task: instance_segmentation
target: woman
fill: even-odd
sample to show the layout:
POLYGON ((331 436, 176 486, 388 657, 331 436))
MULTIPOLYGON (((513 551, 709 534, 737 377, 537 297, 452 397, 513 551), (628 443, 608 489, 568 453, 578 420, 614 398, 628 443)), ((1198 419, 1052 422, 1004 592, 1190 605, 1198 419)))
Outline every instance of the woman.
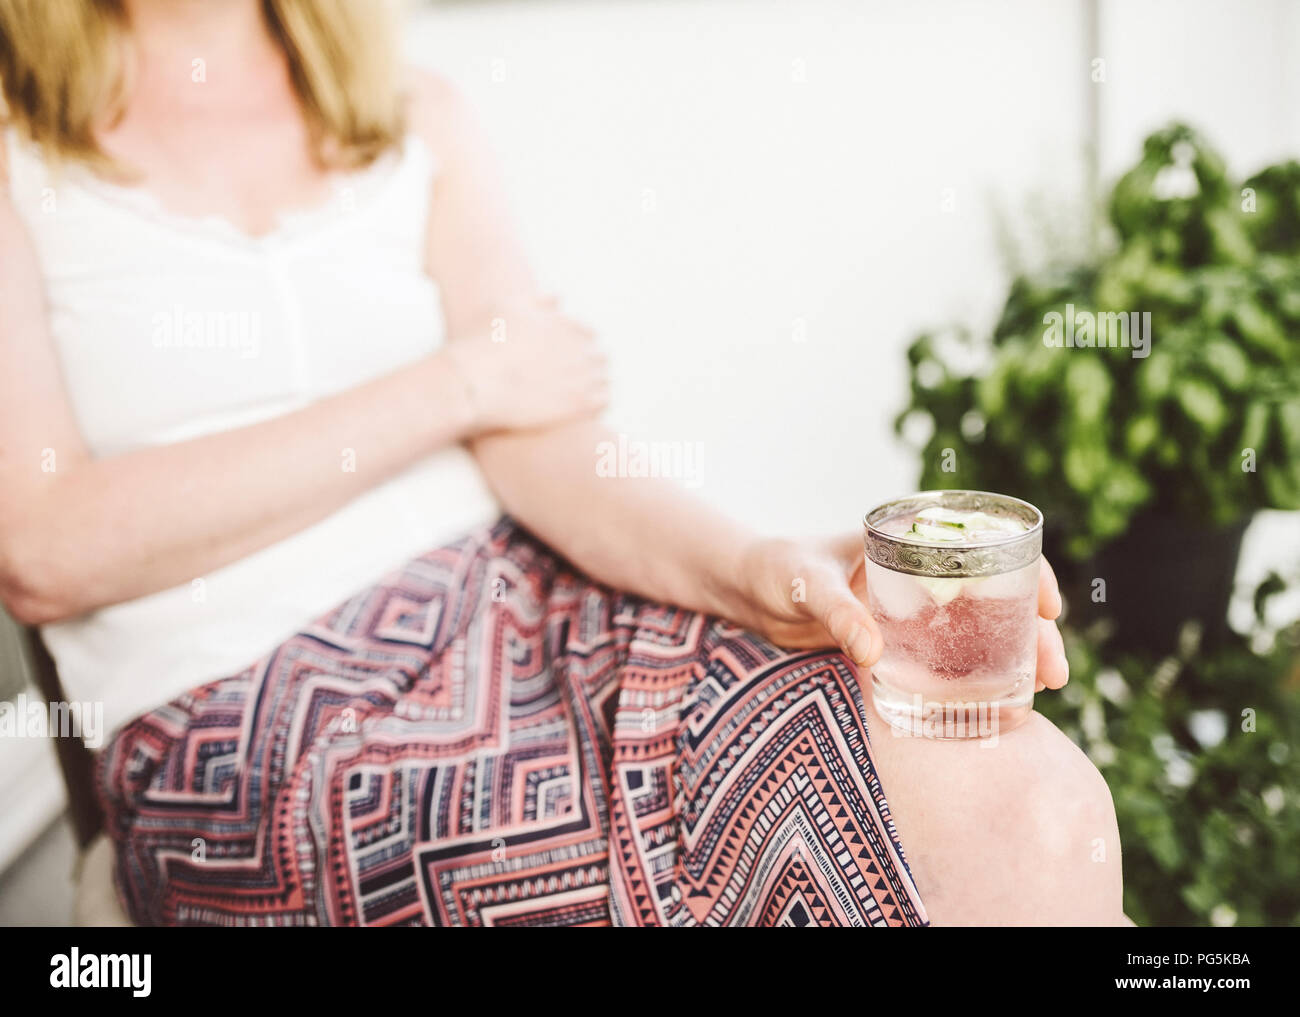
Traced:
MULTIPOLYGON (((138 923, 879 924, 1120 921, 1119 849, 1108 791, 1085 757, 1040 716, 1000 739, 999 749, 886 737, 857 676, 880 654, 880 634, 863 606, 860 537, 830 543, 759 539, 665 485, 602 479, 594 468, 606 375, 591 335, 543 299, 510 230, 483 146, 455 92, 426 74, 399 80, 376 6, 338 0, 0 1, 0 71, 8 112, 0 249, 0 589, 13 616, 41 627, 72 699, 103 702, 113 736, 100 753, 99 772, 122 900, 138 923)), ((1055 582, 1044 570, 1039 684, 1065 684, 1055 582)))

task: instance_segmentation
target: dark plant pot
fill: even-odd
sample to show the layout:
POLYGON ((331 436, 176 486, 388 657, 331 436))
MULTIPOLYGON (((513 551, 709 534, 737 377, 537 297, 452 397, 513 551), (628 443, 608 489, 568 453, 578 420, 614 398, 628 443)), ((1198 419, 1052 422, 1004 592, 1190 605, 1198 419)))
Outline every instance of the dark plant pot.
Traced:
POLYGON ((1045 551, 1056 570, 1072 623, 1084 626, 1105 618, 1113 628, 1108 647, 1124 651, 1162 654, 1174 650, 1183 623, 1192 619, 1202 623, 1202 645, 1213 646, 1228 636, 1227 613, 1244 532, 1251 519, 1247 517, 1227 527, 1215 528, 1175 518, 1146 515, 1136 518, 1127 533, 1084 562, 1068 561, 1060 551, 1059 533, 1045 533, 1045 551))

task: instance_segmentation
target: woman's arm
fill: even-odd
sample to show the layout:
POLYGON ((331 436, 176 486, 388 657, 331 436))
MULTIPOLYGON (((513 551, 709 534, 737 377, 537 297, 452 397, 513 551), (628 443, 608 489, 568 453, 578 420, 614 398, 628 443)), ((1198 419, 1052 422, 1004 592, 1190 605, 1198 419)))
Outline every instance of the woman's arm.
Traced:
MULTIPOLYGON (((481 435, 469 445, 505 510, 595 578, 616 587, 683 606, 734 616, 738 605, 731 587, 741 556, 753 540, 741 527, 671 485, 648 480, 598 477, 597 444, 614 436, 592 416, 555 427, 481 435)), ((429 74, 417 74, 415 81, 415 121, 439 156, 441 165, 430 218, 429 270, 439 284, 453 346, 479 357, 505 350, 520 333, 542 343, 561 321, 540 291, 514 233, 490 150, 464 101, 448 84, 429 74), (493 321, 499 343, 489 341, 493 321)))
POLYGON ((39 273, 29 239, 8 197, 0 196, 0 401, 0 600, 24 623, 44 623, 177 585, 246 555, 319 520, 357 494, 438 447, 465 437, 474 420, 463 383, 445 360, 433 358, 285 416, 245 428, 101 460, 92 459, 75 423, 47 326, 39 273), (355 452, 355 472, 343 471, 343 449, 355 452))
POLYGON ((598 444, 613 438, 606 428, 594 421, 579 421, 538 432, 501 434, 477 439, 471 446, 506 510, 589 574, 610 585, 668 603, 743 620, 740 579, 747 550, 755 545, 755 536, 733 520, 709 508, 672 484, 649 478, 606 477, 597 475, 598 444))
MULTIPOLYGON (((762 540, 665 480, 601 477, 597 471, 597 445, 613 436, 590 417, 558 427, 480 436, 469 445, 506 510, 597 580, 640 595, 725 616, 788 647, 838 646, 862 666, 872 664, 883 648, 879 631, 865 606, 861 537, 829 542, 762 540)), ((466 107, 450 87, 429 75, 417 78, 416 118, 443 162, 430 216, 429 267, 440 285, 453 345, 486 356, 485 321, 505 324, 506 347, 516 332, 544 336, 547 328, 529 323, 549 313, 510 225, 490 152, 466 107)), ((1069 677, 1058 630, 1044 619, 1040 640, 1040 679, 1047 687, 1061 687, 1069 677)), ((1059 614, 1060 602, 1050 570, 1045 568, 1040 610, 1047 620, 1059 614)))
POLYGON ((550 330, 561 338, 545 355, 523 343, 487 357, 437 355, 282 417, 240 429, 96 461, 79 433, 63 383, 44 309, 42 284, 32 245, 9 197, 0 161, 0 404, 0 602, 24 624, 46 623, 174 586, 241 558, 322 519, 360 493, 435 450, 487 429, 553 422, 602 405, 602 375, 590 352, 590 337, 573 328, 550 330), (514 391, 525 376, 530 382, 528 399, 516 398, 514 391), (349 450, 350 470, 344 471, 344 450, 349 450))

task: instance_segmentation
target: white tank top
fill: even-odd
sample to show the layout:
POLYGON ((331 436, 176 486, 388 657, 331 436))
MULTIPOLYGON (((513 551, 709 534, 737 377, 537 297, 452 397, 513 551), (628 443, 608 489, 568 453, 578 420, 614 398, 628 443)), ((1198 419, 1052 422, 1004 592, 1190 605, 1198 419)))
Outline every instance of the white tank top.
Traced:
MULTIPOLYGON (((169 214, 145 189, 112 184, 75 165, 51 173, 39 153, 7 129, 11 197, 33 240, 44 279, 50 325, 79 427, 94 457, 105 457, 218 432, 279 416, 407 364, 437 349, 444 337, 438 288, 424 270, 424 241, 436 160, 416 135, 363 171, 336 176, 330 202, 284 215, 272 232, 254 239, 223 219, 169 214)), ((354 500, 311 528, 190 583, 42 628, 69 700, 103 704, 106 732, 202 683, 239 672, 325 612, 407 560, 492 520, 500 511, 471 455, 458 446, 437 453, 354 500)))

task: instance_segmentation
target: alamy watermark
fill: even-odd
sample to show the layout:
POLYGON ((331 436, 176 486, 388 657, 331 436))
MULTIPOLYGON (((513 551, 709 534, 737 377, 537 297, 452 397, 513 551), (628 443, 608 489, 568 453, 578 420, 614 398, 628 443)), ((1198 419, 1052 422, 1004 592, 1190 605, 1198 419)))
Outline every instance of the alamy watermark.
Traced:
POLYGON ((936 739, 956 739, 979 738, 983 747, 997 746, 1000 727, 1000 708, 1002 704, 997 701, 928 701, 919 693, 914 693, 910 707, 901 718, 897 716, 892 717, 889 725, 894 736, 936 739))
POLYGON ((1130 348, 1133 359, 1143 359, 1149 356, 1152 337, 1151 312, 1094 312, 1079 310, 1071 303, 1065 306, 1065 313, 1050 310, 1044 316, 1043 344, 1050 348, 1130 348))
POLYGON ((14 700, 0 703, 0 738, 59 738, 74 737, 81 738, 89 748, 98 748, 102 743, 104 732, 102 702, 82 702, 48 701, 38 698, 29 699, 26 693, 19 693, 14 700))
POLYGON ((257 311, 239 310, 192 310, 177 304, 169 310, 156 312, 152 317, 152 344, 157 349, 183 349, 228 350, 238 353, 244 360, 259 356, 262 330, 261 314, 257 311))
POLYGON ((606 440, 596 443, 596 476, 603 478, 670 478, 680 480, 686 487, 699 487, 703 482, 703 443, 684 441, 650 441, 634 439, 620 433, 616 441, 606 440))
POLYGON ((148 997, 151 992, 151 954, 111 954, 83 953, 74 945, 67 954, 54 954, 51 958, 49 983, 52 988, 113 988, 130 989, 134 998, 148 997))

